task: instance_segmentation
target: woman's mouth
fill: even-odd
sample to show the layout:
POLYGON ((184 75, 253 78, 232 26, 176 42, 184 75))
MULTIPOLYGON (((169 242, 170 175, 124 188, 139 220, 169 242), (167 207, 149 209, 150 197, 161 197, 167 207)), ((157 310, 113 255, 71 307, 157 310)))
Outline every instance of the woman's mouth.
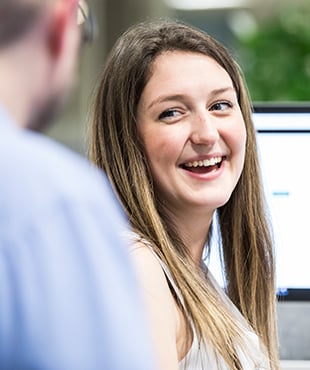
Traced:
POLYGON ((207 159, 194 161, 185 163, 181 165, 182 168, 188 171, 196 173, 207 173, 211 172, 220 168, 222 163, 226 158, 225 156, 223 157, 214 157, 207 159))

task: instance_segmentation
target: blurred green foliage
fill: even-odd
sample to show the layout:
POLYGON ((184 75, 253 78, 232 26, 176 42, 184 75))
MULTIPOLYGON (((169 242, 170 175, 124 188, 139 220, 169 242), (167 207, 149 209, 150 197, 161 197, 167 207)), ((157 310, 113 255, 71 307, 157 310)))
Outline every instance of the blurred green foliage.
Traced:
POLYGON ((292 5, 278 10, 276 15, 264 23, 259 25, 257 29, 249 34, 243 35, 240 39, 239 62, 244 72, 253 101, 310 101, 310 1, 307 1, 301 6, 292 5))

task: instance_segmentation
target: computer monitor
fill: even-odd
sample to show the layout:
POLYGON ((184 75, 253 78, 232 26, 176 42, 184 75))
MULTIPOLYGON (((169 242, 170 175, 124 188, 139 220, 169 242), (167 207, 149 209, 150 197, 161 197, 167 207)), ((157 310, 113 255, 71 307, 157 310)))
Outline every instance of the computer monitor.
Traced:
MULTIPOLYGON (((257 138, 264 188, 273 226, 276 260, 276 276, 277 294, 280 300, 310 301, 310 105, 304 104, 290 104, 280 105, 256 104, 254 108, 253 119, 257 134, 257 138)), ((220 265, 217 257, 213 254, 215 248, 211 247, 210 268, 216 277, 221 281, 220 265)))

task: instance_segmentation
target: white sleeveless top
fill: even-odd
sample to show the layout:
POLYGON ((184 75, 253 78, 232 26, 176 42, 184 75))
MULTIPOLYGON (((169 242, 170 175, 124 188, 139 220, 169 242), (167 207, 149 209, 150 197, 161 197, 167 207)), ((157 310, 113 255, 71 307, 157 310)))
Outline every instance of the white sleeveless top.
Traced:
MULTIPOLYGON (((236 320, 240 321, 240 326, 244 328, 244 336, 248 338, 247 342, 247 352, 251 354, 251 358, 248 358, 243 351, 239 348, 239 358, 244 370, 269 370, 270 368, 269 362, 265 352, 260 343, 258 336, 250 329, 241 313, 228 297, 215 280, 210 272, 208 270, 208 275, 213 285, 223 300, 227 304, 231 307, 232 313, 236 316, 236 320)), ((209 346, 202 342, 201 344, 193 327, 193 339, 191 347, 189 351, 179 364, 179 369, 182 370, 230 370, 224 359, 216 355, 211 345, 209 346)), ((132 239, 141 242, 150 249, 160 264, 164 272, 167 279, 180 302, 184 307, 184 302, 183 297, 174 280, 168 267, 159 257, 153 249, 150 243, 135 233, 130 233, 132 239)))

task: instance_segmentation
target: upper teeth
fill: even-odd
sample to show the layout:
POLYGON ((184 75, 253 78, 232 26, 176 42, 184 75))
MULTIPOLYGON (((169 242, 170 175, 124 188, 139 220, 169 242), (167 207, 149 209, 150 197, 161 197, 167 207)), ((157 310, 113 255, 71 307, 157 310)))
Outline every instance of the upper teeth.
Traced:
POLYGON ((216 157, 212 158, 198 161, 189 162, 185 163, 185 166, 188 167, 203 167, 212 166, 216 164, 221 162, 222 161, 222 157, 216 157))

